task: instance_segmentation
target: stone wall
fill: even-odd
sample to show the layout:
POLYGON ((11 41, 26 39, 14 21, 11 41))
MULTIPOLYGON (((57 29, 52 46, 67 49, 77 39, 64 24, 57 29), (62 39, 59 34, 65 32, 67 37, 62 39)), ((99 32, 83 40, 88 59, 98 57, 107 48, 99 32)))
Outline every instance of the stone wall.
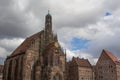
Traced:
POLYGON ((2 80, 3 74, 3 65, 0 65, 0 80, 2 80))
POLYGON ((21 54, 21 55, 13 57, 14 58, 10 58, 6 59, 4 66, 3 76, 3 80, 21 80, 22 76, 22 73, 23 61, 24 54, 21 54))
POLYGON ((109 57, 108 55, 107 55, 103 52, 100 57, 96 65, 96 68, 95 72, 96 80, 117 80, 117 76, 116 65, 109 57))
POLYGON ((79 73, 79 80, 93 80, 93 73, 92 68, 83 67, 79 67, 78 71, 79 71, 78 75, 79 73))

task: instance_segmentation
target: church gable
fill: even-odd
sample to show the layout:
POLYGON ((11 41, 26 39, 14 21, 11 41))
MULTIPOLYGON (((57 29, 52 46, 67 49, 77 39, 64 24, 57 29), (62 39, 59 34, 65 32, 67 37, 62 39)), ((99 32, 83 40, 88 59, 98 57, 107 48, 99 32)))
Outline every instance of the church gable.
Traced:
POLYGON ((43 53, 43 55, 48 55, 53 53, 53 54, 65 55, 64 54, 64 53, 59 43, 55 41, 55 42, 50 43, 45 49, 43 53), (50 53, 51 51, 52 53, 50 53))
POLYGON ((55 65, 57 66, 63 63, 60 61, 66 61, 64 59, 66 58, 64 56, 66 55, 64 55, 62 50, 58 42, 53 42, 49 44, 46 48, 43 53, 44 61, 45 64, 46 62, 46 65, 55 65))
POLYGON ((39 32, 25 39, 21 45, 17 48, 16 49, 10 56, 12 56, 20 54, 24 52, 25 54, 26 50, 26 49, 30 48, 35 47, 36 40, 40 38, 38 37, 43 34, 41 33, 44 31, 40 31, 42 32, 39 32))

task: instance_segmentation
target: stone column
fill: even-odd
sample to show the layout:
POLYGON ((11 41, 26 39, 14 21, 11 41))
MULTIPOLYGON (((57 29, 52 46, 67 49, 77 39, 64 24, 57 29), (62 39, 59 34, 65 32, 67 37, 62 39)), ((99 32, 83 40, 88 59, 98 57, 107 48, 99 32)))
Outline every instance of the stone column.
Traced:
POLYGON ((12 60, 10 60, 8 64, 9 66, 8 67, 7 80, 11 80, 11 76, 12 64, 12 60))
POLYGON ((24 58, 24 63, 23 66, 24 66, 23 70, 24 68, 23 72, 24 70, 23 74, 24 72, 23 76, 23 80, 31 80, 32 76, 31 78, 32 72, 34 61, 34 56, 36 53, 35 54, 33 50, 27 50, 24 58))
POLYGON ((41 67, 42 66, 39 65, 35 66, 35 80, 41 80, 41 67))

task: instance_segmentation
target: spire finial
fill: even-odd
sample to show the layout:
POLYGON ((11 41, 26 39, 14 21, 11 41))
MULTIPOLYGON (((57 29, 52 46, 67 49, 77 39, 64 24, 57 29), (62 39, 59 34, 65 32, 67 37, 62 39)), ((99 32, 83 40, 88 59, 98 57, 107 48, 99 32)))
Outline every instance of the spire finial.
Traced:
POLYGON ((51 10, 48 10, 48 14, 45 16, 50 16, 51 18, 50 11, 51 10))
POLYGON ((50 11, 51 10, 48 10, 48 15, 50 11))

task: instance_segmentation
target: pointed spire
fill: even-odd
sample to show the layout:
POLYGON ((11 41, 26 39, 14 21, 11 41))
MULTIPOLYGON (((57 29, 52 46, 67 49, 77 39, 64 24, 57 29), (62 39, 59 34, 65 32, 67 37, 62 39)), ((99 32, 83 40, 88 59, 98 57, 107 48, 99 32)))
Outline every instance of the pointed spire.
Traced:
POLYGON ((51 10, 48 10, 48 15, 50 11, 51 10))
POLYGON ((52 17, 49 12, 49 11, 48 9, 48 13, 45 18, 45 26, 53 27, 52 26, 52 17))
POLYGON ((51 17, 50 12, 50 10, 48 10, 48 14, 45 16, 47 16, 51 17))
POLYGON ((46 16, 45 17, 45 42, 47 46, 53 39, 52 28, 52 17, 49 13, 49 9, 48 12, 46 16))

